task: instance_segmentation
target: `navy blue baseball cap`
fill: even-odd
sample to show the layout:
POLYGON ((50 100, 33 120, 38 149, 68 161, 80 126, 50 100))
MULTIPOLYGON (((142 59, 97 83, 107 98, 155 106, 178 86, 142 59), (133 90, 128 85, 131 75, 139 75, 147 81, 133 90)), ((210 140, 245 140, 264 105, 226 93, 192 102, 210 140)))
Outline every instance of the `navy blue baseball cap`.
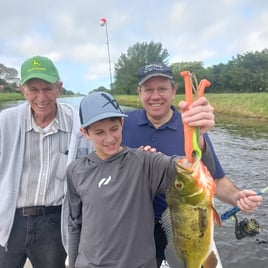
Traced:
POLYGON ((154 63, 143 66, 139 69, 138 73, 138 77, 139 81, 138 84, 141 85, 146 81, 152 77, 159 76, 165 77, 169 79, 173 79, 173 74, 171 68, 162 63, 154 63))
POLYGON ((90 125, 96 122, 107 118, 118 117, 127 117, 127 115, 123 113, 119 105, 112 95, 108 93, 104 92, 94 92, 84 97, 81 101, 79 111, 81 126, 83 128, 85 128, 90 125))

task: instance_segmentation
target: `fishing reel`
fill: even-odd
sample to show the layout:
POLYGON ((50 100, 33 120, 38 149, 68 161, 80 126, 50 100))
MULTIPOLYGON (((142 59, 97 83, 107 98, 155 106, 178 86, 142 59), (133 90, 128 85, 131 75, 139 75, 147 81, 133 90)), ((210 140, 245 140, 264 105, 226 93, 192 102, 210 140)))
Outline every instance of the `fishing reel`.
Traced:
POLYGON ((239 240, 245 237, 252 237, 257 235, 260 231, 260 226, 256 219, 252 218, 250 219, 244 218, 242 221, 238 222, 238 218, 237 218, 236 214, 234 214, 235 222, 235 235, 238 240, 239 240))

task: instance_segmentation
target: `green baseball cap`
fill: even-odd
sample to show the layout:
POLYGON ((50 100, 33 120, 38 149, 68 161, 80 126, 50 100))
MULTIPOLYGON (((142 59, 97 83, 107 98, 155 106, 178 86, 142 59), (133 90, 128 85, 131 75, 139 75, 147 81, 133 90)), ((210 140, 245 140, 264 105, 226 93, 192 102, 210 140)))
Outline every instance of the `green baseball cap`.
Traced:
POLYGON ((24 84, 29 80, 34 78, 38 78, 50 83, 54 83, 60 80, 59 74, 57 69, 51 60, 45 57, 41 56, 34 56, 24 61, 21 67, 21 82, 22 86, 24 84))

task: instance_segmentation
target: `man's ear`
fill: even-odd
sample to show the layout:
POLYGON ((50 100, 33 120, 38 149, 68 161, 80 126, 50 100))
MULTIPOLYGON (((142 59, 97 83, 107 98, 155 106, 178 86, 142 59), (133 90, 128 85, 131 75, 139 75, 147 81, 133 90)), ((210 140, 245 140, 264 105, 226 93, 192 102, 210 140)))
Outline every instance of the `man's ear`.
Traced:
POLYGON ((57 83, 58 83, 57 87, 58 95, 57 96, 59 97, 62 91, 63 83, 62 81, 58 81, 57 83))
POLYGON ((24 95, 24 87, 20 82, 19 87, 19 89, 22 94, 24 95))

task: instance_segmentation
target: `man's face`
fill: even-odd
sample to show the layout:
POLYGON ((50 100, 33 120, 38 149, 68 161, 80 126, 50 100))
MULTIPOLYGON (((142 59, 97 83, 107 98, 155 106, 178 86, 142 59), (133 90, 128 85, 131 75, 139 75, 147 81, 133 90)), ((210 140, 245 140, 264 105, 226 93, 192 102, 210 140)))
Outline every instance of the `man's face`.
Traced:
POLYGON ((39 79, 31 79, 21 86, 21 91, 23 94, 25 98, 29 103, 31 106, 34 115, 37 116, 44 117, 52 115, 50 114, 55 114, 56 108, 56 100, 57 98, 60 94, 62 86, 62 82, 57 82, 53 84, 51 84, 43 80, 39 79))
POLYGON ((169 111, 176 94, 176 90, 174 85, 172 84, 171 80, 163 77, 157 76, 158 77, 153 77, 144 82, 138 89, 139 96, 143 105, 143 106, 146 111, 148 116, 156 120, 160 120, 167 115, 169 111))

